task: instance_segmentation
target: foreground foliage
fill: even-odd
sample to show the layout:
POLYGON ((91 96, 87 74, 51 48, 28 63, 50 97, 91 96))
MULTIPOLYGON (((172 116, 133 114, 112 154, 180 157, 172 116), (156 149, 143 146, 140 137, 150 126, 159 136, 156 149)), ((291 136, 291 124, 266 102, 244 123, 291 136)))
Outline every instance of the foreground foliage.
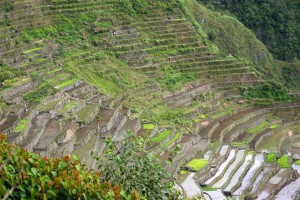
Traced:
POLYGON ((168 199, 179 199, 173 188, 174 183, 171 181, 167 181, 167 175, 154 155, 145 151, 148 141, 141 137, 137 137, 129 133, 123 141, 116 143, 109 137, 106 142, 108 148, 102 157, 98 158, 98 167, 102 175, 101 180, 106 180, 114 184, 125 186, 123 188, 126 192, 130 192, 132 187, 138 191, 149 200, 168 199))
MULTIPOLYGON (((121 199, 127 200, 132 199, 139 199, 137 191, 133 191, 131 195, 126 195, 123 189, 120 185, 102 181, 98 173, 95 173, 86 169, 85 168, 76 157, 65 156, 61 159, 59 159, 44 157, 31 153, 12 144, 8 144, 5 140, 5 135, 0 135, 0 198, 7 199, 121 199)), ((127 186, 126 190, 132 192, 127 186)))

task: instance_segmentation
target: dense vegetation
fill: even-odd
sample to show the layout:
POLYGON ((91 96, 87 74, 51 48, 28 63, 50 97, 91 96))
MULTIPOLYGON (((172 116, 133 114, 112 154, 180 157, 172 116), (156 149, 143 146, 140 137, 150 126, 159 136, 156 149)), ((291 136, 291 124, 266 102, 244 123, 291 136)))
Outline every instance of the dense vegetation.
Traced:
POLYGON ((270 81, 266 82, 265 82, 255 87, 244 88, 243 95, 246 99, 267 99, 275 101, 287 101, 291 99, 291 97, 289 94, 287 89, 281 84, 276 82, 270 81))
POLYGON ((215 8, 216 10, 220 10, 231 13, 247 27, 255 32, 257 37, 265 43, 269 50, 277 59, 284 60, 292 60, 300 58, 300 41, 299 34, 300 36, 299 11, 300 1, 272 0, 246 0, 248 1, 241 0, 227 1, 223 0, 218 3, 213 0, 198 0, 199 2, 203 2, 211 8, 215 8))
POLYGON ((85 168, 76 157, 65 156, 61 159, 59 159, 44 157, 29 152, 13 144, 11 145, 5 141, 5 135, 0 135, 0 197, 4 199, 78 199, 113 199, 135 199, 135 194, 128 196, 125 194, 120 185, 113 185, 107 182, 100 182, 99 174, 86 170, 85 168))
POLYGON ((0 198, 7 199, 124 199, 128 200, 133 199, 154 199, 175 198, 172 188, 173 184, 167 181, 161 182, 166 175, 151 153, 144 157, 143 149, 146 141, 141 138, 130 138, 117 147, 111 140, 107 141, 108 147, 107 154, 104 155, 104 159, 98 158, 100 173, 91 171, 85 168, 77 157, 66 156, 61 159, 43 157, 27 151, 12 144, 7 144, 5 135, 0 135, 0 198), (141 191, 141 195, 136 191, 141 191))
POLYGON ((107 150, 100 158, 97 158, 98 162, 98 168, 102 175, 101 180, 110 182, 113 184, 122 185, 126 193, 129 193, 134 188, 149 200, 168 199, 177 199, 177 196, 173 189, 173 182, 167 181, 167 175, 164 169, 160 166, 156 157, 151 153, 145 151, 148 141, 141 137, 136 137, 129 133, 123 141, 119 142, 115 142, 110 138, 106 140, 107 150))

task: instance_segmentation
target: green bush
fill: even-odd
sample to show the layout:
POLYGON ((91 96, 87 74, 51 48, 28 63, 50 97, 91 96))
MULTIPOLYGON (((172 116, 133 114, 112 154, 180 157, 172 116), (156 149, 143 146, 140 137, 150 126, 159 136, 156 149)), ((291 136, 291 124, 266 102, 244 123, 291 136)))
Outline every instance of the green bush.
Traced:
POLYGON ((24 100, 31 102, 38 102, 42 100, 45 97, 55 93, 55 90, 50 86, 46 83, 44 83, 39 86, 39 87, 32 91, 31 91, 24 95, 24 100))
POLYGON ((243 88, 243 97, 250 100, 253 99, 268 99, 276 101, 287 101, 291 100, 291 96, 286 88, 280 83, 272 81, 267 81, 269 82, 264 82, 259 85, 255 87, 253 87, 243 88))
MULTIPOLYGON (((120 185, 114 185, 108 182, 101 182, 99 174, 85 169, 85 166, 81 164, 78 158, 69 156, 66 156, 61 159, 44 157, 35 154, 18 147, 14 144, 8 144, 5 140, 5 135, 0 135, 0 198, 7 199, 90 199, 117 199, 122 200, 137 199, 141 199, 136 191, 133 189, 131 194, 128 196, 120 185)), ((131 192, 131 190, 127 188, 127 190, 131 192)))
POLYGON ((22 70, 14 69, 13 69, 10 67, 6 65, 2 62, 0 60, 0 85, 6 80, 21 76, 25 74, 22 70))
POLYGON ((192 74, 181 73, 180 71, 175 68, 171 66, 165 66, 163 70, 164 70, 164 76, 163 78, 158 80, 163 88, 174 90, 179 88, 183 86, 186 83, 191 82, 196 79, 195 78, 192 74))
POLYGON ((126 192, 130 192, 132 187, 138 191, 149 200, 170 199, 177 199, 177 195, 173 188, 174 183, 166 180, 167 174, 164 169, 160 165, 158 159, 151 153, 145 151, 145 146, 147 146, 148 140, 138 137, 133 136, 132 133, 128 133, 124 140, 118 143, 113 142, 112 138, 108 138, 106 141, 107 148, 105 152, 101 157, 97 157, 99 170, 102 175, 101 180, 111 182, 112 184, 123 185, 126 192))

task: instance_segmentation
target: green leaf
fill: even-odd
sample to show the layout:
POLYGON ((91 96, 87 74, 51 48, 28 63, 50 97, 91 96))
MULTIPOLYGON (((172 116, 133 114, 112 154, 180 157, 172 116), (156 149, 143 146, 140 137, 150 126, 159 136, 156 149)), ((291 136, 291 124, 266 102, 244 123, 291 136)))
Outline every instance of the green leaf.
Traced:
POLYGON ((31 168, 31 171, 34 176, 38 175, 37 174, 37 169, 35 168, 31 168))
POLYGON ((31 199, 35 199, 35 196, 37 192, 37 189, 35 188, 31 188, 30 192, 31 194, 31 199))
POLYGON ((68 164, 64 161, 60 161, 58 167, 59 170, 61 170, 68 166, 68 164))

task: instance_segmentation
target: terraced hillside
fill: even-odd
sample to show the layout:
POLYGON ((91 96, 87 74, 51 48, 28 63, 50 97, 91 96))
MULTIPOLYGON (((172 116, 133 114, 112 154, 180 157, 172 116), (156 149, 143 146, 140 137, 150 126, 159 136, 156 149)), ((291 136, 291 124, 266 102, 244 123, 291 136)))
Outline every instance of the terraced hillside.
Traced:
POLYGON ((266 82, 256 70, 241 59, 232 56, 222 57, 202 35, 198 24, 193 19, 183 1, 151 1, 140 7, 135 7, 125 1, 111 0, 76 1, 51 0, 1 1, 0 30, 0 65, 6 72, 1 74, 0 101, 0 132, 6 132, 9 141, 34 152, 39 152, 44 155, 59 157, 69 154, 77 154, 90 169, 97 169, 90 153, 101 155, 106 147, 104 141, 109 135, 116 141, 122 141, 125 131, 130 130, 136 135, 150 135, 150 144, 146 149, 158 154, 161 158, 161 163, 182 187, 187 196, 201 195, 206 198, 219 199, 226 197, 240 199, 245 197, 262 199, 285 198, 296 199, 300 192, 299 183, 299 166, 293 163, 300 158, 299 134, 300 106, 296 91, 290 101, 265 104, 257 107, 258 102, 244 100, 240 87, 251 87, 266 82))

